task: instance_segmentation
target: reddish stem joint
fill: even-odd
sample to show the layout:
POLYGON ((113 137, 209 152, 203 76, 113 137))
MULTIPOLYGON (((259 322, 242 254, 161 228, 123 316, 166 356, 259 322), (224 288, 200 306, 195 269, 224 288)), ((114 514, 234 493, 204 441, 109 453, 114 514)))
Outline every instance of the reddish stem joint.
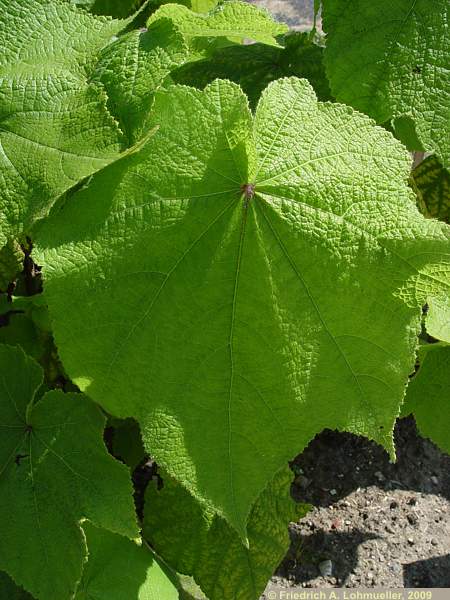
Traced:
POLYGON ((255 185, 253 184, 245 184, 241 186, 241 190, 245 196, 246 201, 247 200, 251 200, 254 196, 255 192, 255 185))

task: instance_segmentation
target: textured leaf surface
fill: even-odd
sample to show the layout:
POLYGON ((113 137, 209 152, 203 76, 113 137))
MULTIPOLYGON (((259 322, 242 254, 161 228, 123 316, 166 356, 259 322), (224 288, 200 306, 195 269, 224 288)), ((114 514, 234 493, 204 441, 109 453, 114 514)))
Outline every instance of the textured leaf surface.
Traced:
POLYGON ((160 19, 152 25, 148 31, 132 31, 106 47, 101 56, 92 80, 101 82, 108 94, 108 107, 127 136, 129 146, 137 142, 146 133, 150 110, 155 92, 172 69, 179 65, 187 55, 187 48, 181 35, 169 19, 160 19))
POLYGON ((449 33, 450 17, 450 3, 446 0, 380 0, 374 3, 363 0, 323 0, 323 26, 328 35, 325 55, 332 91, 336 98, 349 104, 371 116, 379 123, 405 115, 414 121, 416 133, 426 150, 436 151, 445 166, 450 166, 450 37, 449 33))
POLYGON ((99 50, 107 44, 120 27, 120 22, 97 18, 62 1, 46 2, 42 0, 0 0, 0 44, 2 55, 0 74, 0 244, 4 244, 9 235, 27 231, 33 220, 45 214, 56 197, 84 177, 99 169, 118 156, 123 144, 121 132, 106 108, 106 96, 100 87, 89 82, 89 71, 99 50))
POLYGON ((166 4, 160 7, 149 19, 149 24, 162 17, 171 19, 187 39, 194 54, 206 54, 213 49, 217 43, 216 38, 247 38, 251 40, 268 44, 277 45, 276 37, 287 32, 288 26, 273 20, 270 14, 265 10, 244 2, 230 1, 218 7, 206 15, 195 13, 185 6, 177 4, 166 4))
POLYGON ((444 223, 424 218, 417 209, 409 186, 410 156, 388 132, 348 107, 318 102, 308 82, 293 78, 272 83, 263 94, 253 120, 241 90, 233 83, 218 81, 202 92, 181 87, 158 93, 152 117, 159 130, 141 152, 106 168, 37 231, 35 260, 43 267, 46 291, 59 352, 70 377, 113 415, 138 418, 148 452, 198 497, 209 500, 244 536, 250 507, 275 472, 326 426, 371 437, 393 452, 392 429, 415 358, 414 353, 422 306, 430 296, 439 297, 450 286, 443 269, 449 262, 450 229, 444 223))
POLYGON ((88 517, 98 525, 133 538, 137 533, 129 471, 107 453, 102 437, 105 420, 98 408, 87 398, 79 394, 64 394, 58 391, 49 392, 36 404, 32 399, 42 382, 42 369, 18 348, 0 345, 0 465, 0 567, 39 600, 70 600, 80 579, 86 552, 84 538, 78 523, 82 517, 88 517))
POLYGON ((290 521, 296 521, 306 514, 308 507, 304 505, 297 505, 290 496, 290 486, 293 473, 286 467, 280 471, 258 499, 250 515, 248 526, 248 549, 243 543, 234 529, 210 507, 197 502, 189 492, 168 476, 163 476, 164 485, 159 491, 154 482, 150 482, 146 492, 146 506, 144 520, 144 535, 160 555, 179 572, 193 576, 209 600, 257 600, 289 547, 288 525, 290 521))
POLYGON ((171 75, 173 81, 181 84, 192 85, 202 89, 216 78, 231 80, 239 84, 248 97, 252 108, 256 106, 262 92, 271 81, 287 76, 305 77, 310 82, 320 100, 330 100, 330 92, 322 60, 323 54, 323 48, 313 43, 307 33, 294 33, 285 38, 285 48, 280 48, 263 44, 242 45, 238 44, 216 50, 209 59, 189 63, 174 71, 171 75))
POLYGON ((436 344, 426 347, 426 351, 422 354, 421 367, 408 386, 403 414, 413 413, 421 435, 430 439, 435 443, 445 452, 450 455, 450 346, 442 344, 436 344))
POLYGON ((75 600, 179 600, 178 591, 166 574, 149 548, 142 546, 121 536, 93 526, 90 522, 84 522, 83 526, 89 552, 89 558, 83 572, 83 577, 77 590, 75 600))
POLYGON ((426 216, 436 218, 444 221, 450 224, 450 174, 448 170, 443 168, 435 156, 430 156, 418 165, 414 170, 412 174, 414 185, 419 194, 421 208, 426 216))

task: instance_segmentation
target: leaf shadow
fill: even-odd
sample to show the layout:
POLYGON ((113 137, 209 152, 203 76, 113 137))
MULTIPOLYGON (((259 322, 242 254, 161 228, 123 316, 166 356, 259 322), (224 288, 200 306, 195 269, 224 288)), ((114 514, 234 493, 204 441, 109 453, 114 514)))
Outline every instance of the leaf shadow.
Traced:
POLYGON ((403 575, 405 588, 414 588, 418 587, 423 588, 435 587, 446 588, 450 588, 450 554, 444 556, 440 556, 414 562, 403 566, 403 575))

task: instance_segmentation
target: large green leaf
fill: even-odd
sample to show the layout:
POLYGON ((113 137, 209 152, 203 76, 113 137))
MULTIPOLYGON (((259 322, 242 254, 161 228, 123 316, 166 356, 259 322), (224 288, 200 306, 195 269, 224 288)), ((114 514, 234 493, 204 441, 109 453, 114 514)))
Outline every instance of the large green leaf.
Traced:
POLYGON ((244 536, 250 508, 273 474, 325 427, 350 431, 379 441, 393 454, 392 430, 415 359, 416 335, 420 328, 421 309, 429 297, 448 293, 450 281, 441 274, 449 259, 450 228, 444 223, 424 218, 416 208, 413 192, 407 185, 411 158, 391 134, 347 106, 318 102, 309 83, 293 78, 276 81, 265 90, 253 119, 241 89, 230 82, 216 81, 203 92, 178 86, 158 93, 152 117, 158 133, 141 151, 106 168, 62 206, 37 232, 35 259, 43 268, 46 293, 60 355, 70 377, 111 413, 120 417, 134 416, 141 424, 144 444, 151 455, 199 498, 209 500, 244 536))
POLYGON ((68 600, 72 597, 82 572, 83 563, 87 555, 84 537, 79 525, 80 518, 87 517, 100 526, 129 537, 134 537, 138 534, 132 496, 132 488, 128 469, 108 454, 102 440, 105 418, 92 402, 81 394, 64 394, 58 391, 49 392, 39 401, 35 402, 35 394, 42 382, 42 369, 18 348, 0 345, 0 428, 2 432, 0 440, 0 567, 39 600, 68 600))
POLYGON ((248 529, 248 547, 244 545, 235 530, 208 505, 203 505, 196 501, 189 492, 168 476, 163 477, 164 484, 161 489, 152 481, 146 491, 146 504, 144 520, 144 535, 160 555, 179 572, 193 576, 209 600, 257 600, 289 547, 288 525, 290 521, 296 521, 305 515, 309 507, 295 503, 290 496, 292 473, 286 466, 279 472, 257 500, 249 518, 248 529))
POLYGON ((429 438, 445 452, 450 454, 450 346, 443 344, 434 344, 425 347, 421 353, 421 364, 419 370, 408 386, 403 412, 404 416, 413 412, 419 430, 422 436, 429 438))
POLYGON ((74 600, 178 600, 179 596, 178 591, 150 549, 108 531, 94 527, 90 522, 84 522, 83 526, 89 552, 89 559, 84 568, 83 575, 74 600))
POLYGON ((203 88, 217 78, 230 80, 239 84, 248 97, 252 108, 256 106, 262 92, 269 83, 277 79, 287 76, 303 77, 309 80, 320 100, 330 100, 330 91, 322 60, 323 48, 313 42, 308 33, 295 33, 288 36, 284 39, 285 47, 281 48, 263 44, 255 44, 245 45, 237 44, 217 49, 209 59, 190 62, 171 73, 172 80, 177 83, 203 88))
POLYGON ((349 104, 373 117, 380 123, 399 117, 408 118, 424 148, 436 152, 445 166, 450 167, 450 38, 448 31, 450 20, 450 3, 446 0, 378 0, 372 3, 365 0, 322 0, 323 10, 323 27, 328 34, 325 57, 332 90, 336 98, 349 104))
POLYGON ((122 135, 117 124, 107 110, 104 90, 89 81, 89 72, 100 49, 107 44, 120 27, 120 22, 97 18, 62 1, 47 2, 43 0, 0 0, 0 44, 2 55, 0 74, 0 245, 4 244, 8 236, 27 231, 35 219, 45 214, 56 197, 84 177, 103 167, 119 155, 123 142, 122 135))
POLYGON ((435 156, 430 156, 423 161, 413 170, 412 174, 413 184, 419 196, 419 202, 422 212, 427 216, 439 219, 444 221, 450 224, 450 172, 441 165, 435 156))
POLYGON ((189 44, 194 58, 207 55, 217 47, 218 38, 247 39, 277 46, 276 37, 287 32, 288 26, 273 20, 270 14, 265 10, 244 2, 236 1, 226 2, 207 14, 199 14, 180 4, 164 4, 149 18, 149 24, 161 18, 170 18, 185 37, 189 44))

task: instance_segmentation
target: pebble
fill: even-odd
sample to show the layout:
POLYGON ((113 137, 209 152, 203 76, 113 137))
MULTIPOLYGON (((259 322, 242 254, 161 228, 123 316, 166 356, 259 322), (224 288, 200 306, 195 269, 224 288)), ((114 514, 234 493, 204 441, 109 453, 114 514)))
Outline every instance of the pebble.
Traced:
POLYGON ((337 490, 336 489, 332 489, 329 491, 330 495, 334 495, 333 496, 337 494, 337 490))
POLYGON ((416 525, 418 522, 418 517, 414 514, 411 513, 407 514, 407 519, 410 525, 416 525))
POLYGON ((413 538, 408 538, 407 540, 410 545, 414 545, 414 543, 415 543, 413 538))
POLYGON ((438 541, 434 538, 432 538, 431 541, 430 541, 433 546, 438 546, 438 541))
POLYGON ((386 478, 385 478, 384 474, 379 471, 378 471, 374 474, 377 479, 381 482, 381 481, 385 481, 386 478))
POLYGON ((296 479, 295 481, 301 489, 306 489, 310 484, 311 482, 312 481, 303 475, 299 475, 296 479))
POLYGON ((332 575, 333 569, 333 564, 331 560, 328 559, 323 561, 319 564, 319 569, 322 576, 323 577, 329 577, 332 575))
POLYGON ((431 480, 434 485, 438 485, 439 483, 439 481, 437 477, 432 475, 431 480))

